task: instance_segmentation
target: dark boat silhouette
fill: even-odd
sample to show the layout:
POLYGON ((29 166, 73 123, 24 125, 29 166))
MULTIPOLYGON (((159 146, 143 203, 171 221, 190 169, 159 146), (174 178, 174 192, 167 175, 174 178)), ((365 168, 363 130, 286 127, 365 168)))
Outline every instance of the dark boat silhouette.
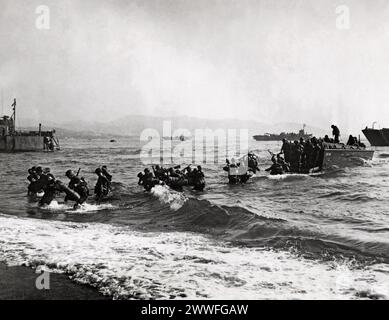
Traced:
POLYGON ((189 139, 189 138, 183 135, 179 135, 181 136, 163 136, 163 140, 177 140, 184 141, 189 139))
POLYGON ((280 141, 284 139, 285 139, 289 141, 300 140, 298 139, 303 138, 305 140, 312 138, 312 134, 309 134, 305 132, 305 125, 303 125, 303 129, 299 130, 299 132, 297 133, 287 133, 283 132, 279 134, 273 134, 267 133, 263 135, 254 135, 253 138, 258 141, 280 141))
POLYGON ((362 130, 363 133, 369 142, 371 146, 379 146, 377 147, 385 146, 389 146, 389 128, 375 129, 374 126, 375 123, 373 123, 372 128, 370 128, 366 127, 366 128, 362 130))
POLYGON ((366 147, 349 146, 342 143, 324 143, 324 149, 320 160, 315 167, 312 167, 308 169, 303 169, 300 171, 291 171, 290 173, 301 173, 305 174, 316 173, 333 169, 358 166, 363 165, 365 161, 369 161, 373 159, 374 154, 374 150, 366 149, 366 147))
POLYGON ((59 150, 60 148, 58 139, 55 134, 55 130, 49 131, 41 131, 41 124, 39 124, 39 131, 26 131, 16 130, 16 100, 15 98, 12 105, 13 109, 13 114, 10 116, 2 116, 0 119, 0 152, 8 152, 31 151, 50 151, 59 150))

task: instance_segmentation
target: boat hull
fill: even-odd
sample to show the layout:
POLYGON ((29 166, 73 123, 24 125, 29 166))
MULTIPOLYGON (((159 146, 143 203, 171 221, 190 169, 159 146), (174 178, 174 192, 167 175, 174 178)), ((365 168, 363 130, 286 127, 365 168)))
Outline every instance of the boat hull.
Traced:
POLYGON ((365 161, 372 160, 374 154, 374 150, 358 149, 326 149, 324 152, 323 169, 334 167, 345 167, 357 165, 361 165, 365 161))
POLYGON ((10 136, 0 136, 0 152, 15 152, 44 151, 44 137, 40 136, 14 136, 8 135, 10 136))
POLYGON ((373 129, 367 128, 361 131, 363 132, 363 133, 369 142, 371 146, 380 146, 378 147, 385 146, 389 146, 389 129, 385 128, 381 129, 373 129))
POLYGON ((281 141, 284 139, 285 139, 289 141, 299 140, 301 138, 305 139, 303 140, 308 140, 312 138, 312 135, 300 135, 296 134, 294 135, 254 135, 253 138, 254 140, 259 141, 281 141))

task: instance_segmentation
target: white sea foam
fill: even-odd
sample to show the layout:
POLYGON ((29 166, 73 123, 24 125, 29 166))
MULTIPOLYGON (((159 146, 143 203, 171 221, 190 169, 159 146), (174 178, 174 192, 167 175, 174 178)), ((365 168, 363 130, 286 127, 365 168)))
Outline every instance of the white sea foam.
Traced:
POLYGON ((151 189, 151 193, 158 198, 161 202, 166 204, 170 204, 171 209, 176 210, 180 209, 184 204, 187 200, 187 198, 183 193, 177 192, 173 190, 166 186, 158 185, 157 185, 151 189))
POLYGON ((350 299, 362 296, 372 296, 388 298, 389 276, 387 265, 377 265, 355 270, 343 263, 327 263, 299 258, 288 252, 277 252, 253 248, 232 247, 199 235, 187 233, 147 233, 135 232, 128 228, 97 223, 79 223, 19 218, 0 214, 0 259, 12 265, 24 264, 36 267, 67 273, 76 281, 97 287, 100 291, 116 298, 171 298, 276 299, 350 299))
POLYGON ((268 175, 267 178, 271 180, 284 180, 292 178, 303 179, 304 179, 310 175, 306 174, 300 174, 284 173, 286 174, 278 175, 268 175))
POLYGON ((285 180, 292 179, 290 180, 302 179, 300 180, 306 179, 310 177, 320 176, 324 174, 323 172, 316 172, 307 174, 297 173, 286 173, 279 175, 267 175, 266 177, 271 180, 285 180))
POLYGON ((116 207, 111 204, 91 204, 85 203, 78 207, 79 208, 74 209, 74 203, 71 202, 67 203, 59 203, 55 200, 54 200, 48 205, 41 207, 41 209, 46 210, 53 212, 62 212, 78 214, 95 212, 100 210, 115 209, 115 208, 116 207))

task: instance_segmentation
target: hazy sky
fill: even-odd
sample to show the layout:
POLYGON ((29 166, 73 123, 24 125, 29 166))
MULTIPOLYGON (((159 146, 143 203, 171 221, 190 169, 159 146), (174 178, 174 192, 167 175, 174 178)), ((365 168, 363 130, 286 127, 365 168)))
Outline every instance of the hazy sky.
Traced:
POLYGON ((235 0, 158 0, 126 1, 72 0, 39 1, 0 0, 0 86, 3 90, 6 104, 14 97, 18 97, 19 111, 25 117, 49 119, 59 121, 81 119, 104 121, 132 114, 169 115, 188 115, 201 117, 253 119, 269 123, 287 121, 328 127, 333 121, 343 128, 357 130, 377 120, 384 126, 389 127, 389 1, 385 0, 235 0), (342 31, 336 27, 336 7, 344 4, 350 8, 350 28, 342 31), (35 25, 38 15, 35 11, 38 5, 47 5, 50 10, 50 30, 38 30, 35 25))

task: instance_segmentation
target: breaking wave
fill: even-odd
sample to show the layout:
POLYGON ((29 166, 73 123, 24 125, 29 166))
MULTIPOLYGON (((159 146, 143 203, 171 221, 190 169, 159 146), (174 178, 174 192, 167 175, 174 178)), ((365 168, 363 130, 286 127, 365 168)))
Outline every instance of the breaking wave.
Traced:
POLYGON ((169 204, 171 209, 176 210, 180 209, 184 204, 187 200, 187 199, 183 193, 177 192, 173 190, 166 186, 158 185, 157 185, 151 189, 151 194, 158 198, 162 203, 169 204))
MULTIPOLYGON (((170 205, 167 209, 162 209, 158 203, 154 204, 153 209, 159 207, 159 211, 154 211, 152 222, 147 221, 150 230, 155 230, 199 232, 203 234, 212 236, 229 242, 251 247, 261 247, 294 250, 305 256, 317 259, 326 259, 330 256, 347 257, 363 262, 376 260, 389 262, 389 242, 365 242, 344 236, 327 234, 318 228, 308 228, 284 219, 264 216, 260 212, 253 212, 241 206, 230 206, 213 204, 209 200, 187 197, 164 186, 157 186, 152 194, 158 198, 159 202, 170 205)), ((145 226, 140 225, 143 231, 145 226)))
POLYGON ((55 272, 65 273, 74 281, 92 286, 103 293, 117 299, 152 299, 215 298, 222 297, 226 299, 340 299, 355 299, 363 297, 367 299, 388 298, 388 283, 389 271, 386 265, 378 264, 356 269, 351 262, 343 260, 320 263, 314 260, 305 259, 288 252, 233 246, 190 233, 140 233, 125 227, 96 223, 90 224, 56 221, 46 221, 6 216, 0 214, 0 222, 2 233, 0 241, 0 253, 8 265, 23 265, 55 272), (302 282, 301 274, 311 280, 302 282))

